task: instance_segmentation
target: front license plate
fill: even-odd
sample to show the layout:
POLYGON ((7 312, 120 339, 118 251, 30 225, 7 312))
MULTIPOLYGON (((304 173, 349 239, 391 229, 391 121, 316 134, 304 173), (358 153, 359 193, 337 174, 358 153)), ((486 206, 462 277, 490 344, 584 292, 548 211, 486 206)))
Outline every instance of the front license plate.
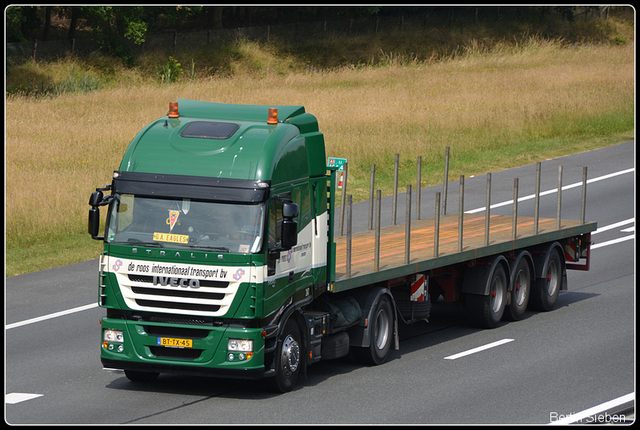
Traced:
POLYGON ((158 337, 157 340, 157 345, 162 346, 174 347, 183 348, 193 348, 192 339, 186 339, 170 338, 158 337))

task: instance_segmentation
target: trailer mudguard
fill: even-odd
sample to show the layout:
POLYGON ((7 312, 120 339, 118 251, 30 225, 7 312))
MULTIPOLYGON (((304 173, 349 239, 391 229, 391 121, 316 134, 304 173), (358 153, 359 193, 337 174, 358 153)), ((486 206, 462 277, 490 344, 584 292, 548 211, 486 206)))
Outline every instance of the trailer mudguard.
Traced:
MULTIPOLYGON (((381 297, 386 295, 391 300, 394 316, 394 327, 397 327, 397 312, 393 296, 387 288, 379 287, 373 287, 371 288, 363 287, 351 293, 352 297, 357 301, 362 311, 362 317, 360 323, 353 327, 347 330, 350 341, 350 346, 361 347, 369 347, 371 337, 368 322, 373 320, 375 310, 381 297)), ((397 330, 394 331, 396 349, 399 342, 397 330)))
POLYGON ((531 254, 534 262, 534 274, 536 279, 542 278, 546 272, 549 260, 548 256, 554 249, 559 253, 562 266, 562 281, 560 287, 560 291, 566 291, 568 287, 564 249, 559 242, 554 242, 550 243, 544 244, 534 250, 531 250, 531 254))
MULTIPOLYGON (((463 275, 461 293, 465 294, 488 295, 491 287, 491 281, 494 270, 499 265, 504 265, 505 273, 509 274, 509 263, 503 255, 496 255, 493 259, 479 260, 474 266, 466 268, 463 275)), ((507 289, 511 288, 508 284, 507 289)))

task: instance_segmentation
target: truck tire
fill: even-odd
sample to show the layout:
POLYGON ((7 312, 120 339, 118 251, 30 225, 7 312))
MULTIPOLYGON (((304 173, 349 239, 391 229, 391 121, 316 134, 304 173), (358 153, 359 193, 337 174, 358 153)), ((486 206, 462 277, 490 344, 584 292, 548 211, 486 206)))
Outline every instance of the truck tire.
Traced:
POLYGON ((393 338, 393 333, 394 317, 392 305, 388 296, 382 295, 377 304, 369 327, 370 335, 370 342, 369 347, 351 347, 352 358, 359 362, 374 365, 378 365, 385 362, 390 351, 393 338))
POLYGON ((497 264, 494 269, 488 273, 489 291, 488 295, 474 294, 466 294, 466 304, 472 323, 484 328, 492 328, 496 327, 502 318, 505 308, 507 289, 507 278, 503 264, 497 264))
POLYGON ((124 371, 125 375, 130 381, 135 382, 151 382, 155 380, 160 374, 156 372, 151 372, 137 371, 125 369, 124 371))
POLYGON ((283 331, 282 340, 279 344, 276 353, 276 373, 274 377, 266 379, 270 389, 276 392, 283 393, 290 391, 296 384, 302 364, 301 347, 301 340, 298 325, 293 319, 289 319, 287 322, 283 331))
POLYGON ((561 288, 563 267, 561 258, 556 248, 554 248, 548 254, 544 266, 544 270, 541 278, 536 279, 533 285, 529 306, 532 310, 541 311, 550 311, 556 304, 560 288, 561 288))
POLYGON ((522 318, 527 308, 531 292, 532 282, 531 268, 526 256, 528 253, 521 254, 511 273, 511 283, 510 300, 509 304, 505 306, 504 318, 511 321, 516 321, 522 318))

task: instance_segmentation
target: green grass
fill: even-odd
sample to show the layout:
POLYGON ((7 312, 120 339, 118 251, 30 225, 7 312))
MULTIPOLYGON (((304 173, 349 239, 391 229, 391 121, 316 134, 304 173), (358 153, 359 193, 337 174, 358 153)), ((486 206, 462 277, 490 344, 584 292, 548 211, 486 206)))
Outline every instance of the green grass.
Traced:
MULTIPOLYGON (((267 45, 251 41, 208 49, 202 47, 176 52, 172 63, 167 52, 146 52, 133 68, 124 67, 120 61, 97 55, 46 62, 11 64, 7 78, 5 149, 6 194, 5 275, 10 276, 95 258, 101 253, 102 243, 91 239, 86 232, 89 193, 107 183, 132 137, 146 124, 166 114, 169 101, 186 98, 226 103, 302 105, 317 117, 326 142, 328 156, 349 158, 349 191, 357 202, 368 199, 370 165, 376 163, 376 187, 386 195, 393 193, 394 153, 401 154, 399 192, 409 183, 416 187, 416 157, 422 156, 422 187, 440 184, 443 178, 445 146, 451 148, 449 180, 467 177, 624 142, 634 139, 635 117, 634 83, 635 77, 633 27, 613 20, 606 31, 599 30, 600 43, 572 45, 561 39, 543 39, 537 35, 510 39, 480 34, 457 34, 450 39, 463 44, 442 46, 434 55, 433 47, 410 40, 403 49, 401 35, 337 38, 287 47, 276 42, 267 45), (100 87, 40 95, 21 87, 28 82, 62 82, 85 76, 100 80, 100 87), (164 66, 178 63, 183 68, 170 83, 159 83, 158 73, 164 66)), ((428 40, 441 44, 447 39, 440 33, 428 40)), ((426 36, 416 31, 414 39, 426 36)))

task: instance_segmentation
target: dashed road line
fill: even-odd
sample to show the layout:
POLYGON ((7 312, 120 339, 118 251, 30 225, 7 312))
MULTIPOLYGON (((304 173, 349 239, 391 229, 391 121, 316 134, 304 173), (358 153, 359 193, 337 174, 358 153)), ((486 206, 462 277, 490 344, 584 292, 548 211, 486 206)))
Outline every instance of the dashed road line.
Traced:
POLYGON ((444 358, 446 360, 453 360, 479 352, 492 348, 514 341, 514 339, 504 339, 485 345, 455 354, 444 358))
POLYGON ((43 396, 43 394, 25 393, 10 393, 5 395, 5 404, 15 404, 36 398, 43 396))
POLYGON ((42 321, 66 315, 98 307, 98 303, 93 303, 86 305, 77 307, 62 311, 34 318, 27 320, 6 325, 5 328, 7 330, 18 327, 42 321))

